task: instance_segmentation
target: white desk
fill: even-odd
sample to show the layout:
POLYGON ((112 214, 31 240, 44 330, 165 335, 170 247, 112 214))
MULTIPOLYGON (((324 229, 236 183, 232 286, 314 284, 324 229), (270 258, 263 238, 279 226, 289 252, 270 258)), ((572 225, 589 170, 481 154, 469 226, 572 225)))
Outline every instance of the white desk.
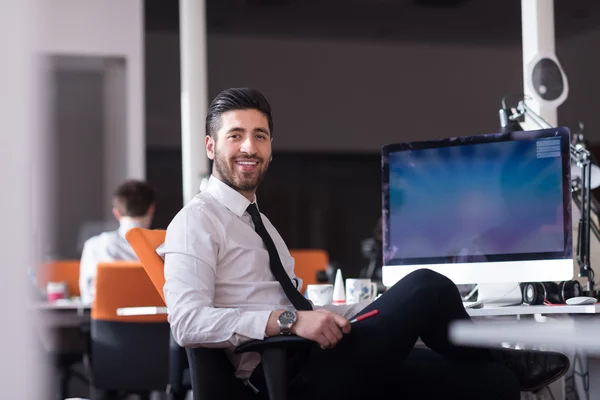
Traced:
POLYGON ((593 355, 600 355, 600 320, 596 319, 579 321, 575 319, 560 319, 558 320, 548 320, 544 322, 511 320, 497 321, 475 321, 475 323, 467 321, 456 321, 450 325, 449 332, 450 340, 455 344, 476 346, 495 347, 501 347, 503 343, 513 343, 533 348, 543 347, 559 351, 566 348, 574 348, 593 355))
POLYGON ((81 302, 70 302, 66 301, 52 302, 41 301, 30 304, 31 311, 34 315, 34 324, 36 332, 44 348, 51 353, 79 353, 83 354, 86 353, 90 320, 90 307, 82 304, 81 302))
MULTIPOLYGON (((600 372, 600 363, 596 357, 600 354, 600 304, 575 306, 563 305, 548 306, 544 305, 534 306, 485 307, 480 309, 466 309, 474 321, 456 321, 449 326, 449 338, 454 344, 481 347, 501 347, 505 346, 563 352, 571 357, 573 379, 570 384, 581 398, 586 391, 591 398, 600 398, 600 387, 595 379, 590 379, 591 383, 588 388, 583 382, 590 377, 597 377, 600 372), (529 316, 537 318, 520 318, 529 316), (581 361, 587 359, 588 363, 581 361)), ((564 388, 554 394, 554 398, 559 399, 565 398, 564 388)))
POLYGON ((548 315, 552 314, 556 315, 561 314, 600 314, 600 303, 591 305, 554 305, 550 306, 546 305, 538 305, 532 306, 526 305, 499 307, 489 306, 489 305, 479 309, 475 308, 466 309, 471 317, 502 316, 536 315, 548 315))
POLYGON ((91 310, 91 306, 80 302, 66 301, 60 301, 52 302, 42 301, 40 302, 35 302, 30 306, 34 309, 40 311, 46 310, 51 311, 72 310, 77 311, 80 313, 91 310))

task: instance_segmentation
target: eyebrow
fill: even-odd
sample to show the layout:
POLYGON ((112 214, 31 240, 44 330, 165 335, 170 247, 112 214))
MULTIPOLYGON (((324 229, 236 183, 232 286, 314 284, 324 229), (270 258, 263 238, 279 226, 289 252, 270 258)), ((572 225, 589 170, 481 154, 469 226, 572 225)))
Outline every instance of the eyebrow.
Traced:
MULTIPOLYGON (((233 127, 227 132, 229 133, 240 132, 238 133, 246 132, 244 131, 246 130, 241 127, 233 127)), ((260 132, 266 134, 270 136, 270 132, 267 129, 260 127, 253 129, 253 132, 260 132)))

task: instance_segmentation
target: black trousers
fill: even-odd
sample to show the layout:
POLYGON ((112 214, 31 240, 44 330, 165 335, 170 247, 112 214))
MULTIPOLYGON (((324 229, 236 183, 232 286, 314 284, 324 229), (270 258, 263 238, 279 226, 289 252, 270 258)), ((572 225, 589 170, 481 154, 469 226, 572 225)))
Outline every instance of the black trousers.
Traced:
MULTIPOLYGON (((435 399, 455 397, 463 399, 515 400, 520 398, 519 384, 516 377, 506 367, 495 361, 487 349, 456 346, 450 343, 447 335, 449 323, 454 320, 470 318, 465 310, 458 290, 452 281, 442 275, 426 269, 420 269, 406 276, 360 313, 378 309, 378 315, 353 324, 352 332, 344 337, 335 348, 324 350, 317 349, 297 355, 291 359, 293 379, 290 383, 290 394, 293 399, 435 399), (429 349, 414 347, 419 337, 429 349)), ((251 377, 252 383, 265 387, 260 366, 251 377)), ((264 388, 260 393, 266 395, 264 388)))

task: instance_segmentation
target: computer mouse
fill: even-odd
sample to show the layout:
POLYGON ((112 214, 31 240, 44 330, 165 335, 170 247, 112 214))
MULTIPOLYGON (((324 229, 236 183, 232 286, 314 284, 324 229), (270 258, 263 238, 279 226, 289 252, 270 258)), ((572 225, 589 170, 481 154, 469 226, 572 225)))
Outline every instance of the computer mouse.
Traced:
POLYGON ((571 305, 585 305, 594 304, 598 301, 597 299, 593 297, 583 296, 580 296, 576 297, 570 298, 566 300, 566 304, 571 305))

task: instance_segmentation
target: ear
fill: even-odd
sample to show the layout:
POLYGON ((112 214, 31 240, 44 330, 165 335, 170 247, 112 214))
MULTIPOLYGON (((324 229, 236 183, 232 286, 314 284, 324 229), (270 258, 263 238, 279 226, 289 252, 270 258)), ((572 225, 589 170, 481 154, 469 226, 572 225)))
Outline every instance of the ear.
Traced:
POLYGON ((146 214, 146 215, 153 216, 155 212, 155 204, 151 204, 153 205, 150 205, 146 214))
POLYGON ((115 207, 113 207, 112 210, 112 212, 117 221, 120 221, 121 217, 121 215, 117 208, 115 207))
POLYGON ((206 151, 207 155, 210 160, 214 160, 215 156, 215 140, 210 135, 206 135, 205 140, 206 151))

